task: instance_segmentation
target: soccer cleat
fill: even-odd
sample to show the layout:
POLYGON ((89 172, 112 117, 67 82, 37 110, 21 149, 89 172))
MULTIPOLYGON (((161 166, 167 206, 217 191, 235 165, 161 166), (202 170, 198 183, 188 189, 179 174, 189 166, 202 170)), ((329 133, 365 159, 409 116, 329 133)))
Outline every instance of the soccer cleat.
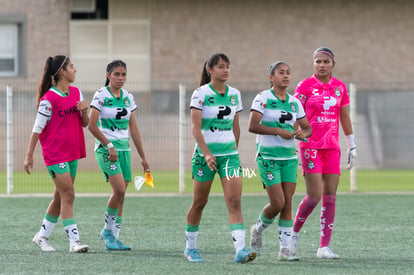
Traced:
POLYGON ((262 251, 262 234, 256 231, 256 225, 252 225, 250 229, 250 244, 251 250, 256 252, 258 256, 260 256, 262 251))
POLYGON ((292 235, 291 237, 290 248, 290 252, 291 256, 296 256, 297 252, 299 239, 299 235, 292 235))
POLYGON ((246 263, 252 261, 256 258, 257 253, 256 251, 252 251, 244 248, 237 253, 234 258, 234 263, 246 263))
POLYGON ((288 247, 282 247, 279 252, 278 259, 280 261, 299 261, 299 257, 295 255, 293 255, 288 247))
POLYGON ((54 252, 56 251, 53 247, 49 245, 48 240, 48 238, 46 237, 39 236, 39 231, 38 234, 37 232, 32 240, 32 243, 41 248, 42 251, 49 252, 54 252))
POLYGON ((118 244, 118 249, 121 250, 131 250, 131 247, 124 245, 121 241, 117 240, 116 241, 117 246, 118 244))
POLYGON ((70 246, 69 251, 71 252, 80 253, 84 253, 88 252, 89 246, 83 243, 82 241, 78 240, 76 241, 70 242, 70 246))
POLYGON ((191 262, 203 262, 203 260, 200 255, 200 253, 198 249, 185 249, 184 251, 184 255, 190 263, 191 262))
POLYGON ((317 258, 322 259, 339 259, 340 257, 340 256, 334 253, 329 247, 325 246, 326 247, 318 248, 317 255, 316 253, 317 258))
POLYGON ((112 231, 104 229, 103 229, 100 234, 100 235, 105 242, 106 249, 109 250, 120 250, 120 248, 118 245, 117 241, 112 232, 112 231))

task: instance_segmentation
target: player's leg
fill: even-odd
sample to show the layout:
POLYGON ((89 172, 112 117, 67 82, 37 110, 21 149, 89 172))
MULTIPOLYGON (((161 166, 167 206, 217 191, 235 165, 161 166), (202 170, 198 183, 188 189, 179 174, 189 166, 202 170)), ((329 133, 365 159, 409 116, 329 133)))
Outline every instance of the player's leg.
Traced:
POLYGON ((186 237, 186 244, 184 254, 188 261, 193 262, 202 262, 203 260, 198 249, 197 242, 199 230, 199 226, 201 219, 203 210, 207 203, 212 184, 216 171, 211 171, 206 164, 205 158, 196 152, 193 156, 192 161, 193 189, 193 200, 191 205, 188 210, 187 215, 186 229, 185 233, 186 237))
POLYGON ((317 254, 317 258, 322 258, 335 259, 340 258, 338 254, 333 253, 331 249, 328 247, 330 242, 334 225, 335 212, 336 208, 336 194, 339 183, 340 175, 340 150, 328 150, 327 153, 325 169, 325 173, 323 176, 323 187, 322 204, 320 216, 321 230, 320 241, 320 245, 317 254))
POLYGON ((54 188, 53 198, 48 207, 45 215, 43 219, 42 224, 39 231, 37 232, 32 240, 33 243, 38 246, 43 250, 41 251, 52 252, 56 250, 49 244, 49 238, 54 228, 58 221, 58 218, 60 214, 60 197, 58 191, 54 188))
POLYGON ((291 243, 293 231, 293 213, 292 211, 293 197, 296 187, 296 182, 283 182, 282 185, 284 193, 285 199, 285 205, 281 211, 278 226, 279 224, 279 242, 280 248, 278 260, 282 260, 295 261, 300 259, 297 256, 292 254, 291 249, 291 243))
MULTIPOLYGON (((119 239, 123 218, 123 211, 125 198, 125 194, 120 200, 119 204, 118 213, 116 218, 112 226, 112 232, 116 240, 117 245, 120 250, 130 250, 131 247, 124 245, 119 239)), ((131 165, 130 151, 122 151, 118 153, 118 159, 121 167, 123 178, 125 189, 125 193, 130 182, 132 178, 131 165)))
POLYGON ((242 174, 240 161, 237 155, 233 157, 225 157, 218 159, 219 177, 220 175, 226 205, 228 210, 229 218, 229 224, 235 250, 234 263, 245 263, 254 260, 257 254, 257 252, 246 249, 245 245, 246 237, 241 208, 242 180, 242 174))

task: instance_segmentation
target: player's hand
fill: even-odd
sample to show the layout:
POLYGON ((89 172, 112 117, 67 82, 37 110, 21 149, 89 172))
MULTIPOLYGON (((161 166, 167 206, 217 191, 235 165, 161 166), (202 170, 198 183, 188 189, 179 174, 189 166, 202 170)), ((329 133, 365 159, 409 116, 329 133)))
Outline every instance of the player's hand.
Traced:
POLYGON ((24 170, 29 174, 31 174, 31 171, 33 167, 33 157, 31 156, 26 156, 24 162, 24 170))
POLYGON ((117 155, 116 151, 114 147, 110 148, 109 147, 108 152, 109 154, 108 159, 113 162, 117 161, 117 155))
POLYGON ((356 161, 357 153, 356 147, 355 147, 348 149, 347 154, 348 155, 347 168, 349 171, 353 167, 356 161))
POLYGON ((146 160, 147 159, 143 159, 141 162, 142 166, 143 166, 144 172, 149 171, 150 171, 150 168, 146 160))
POLYGON ((205 155, 205 159, 208 166, 211 171, 215 171, 217 169, 216 166, 216 158, 211 154, 207 154, 209 155, 205 155))
POLYGON ((277 135, 278 135, 283 138, 286 139, 290 139, 294 138, 294 134, 292 132, 282 129, 277 129, 279 130, 277 135))
POLYGON ((87 112, 88 108, 88 103, 84 100, 82 101, 78 101, 77 104, 77 109, 82 112, 85 113, 87 112))

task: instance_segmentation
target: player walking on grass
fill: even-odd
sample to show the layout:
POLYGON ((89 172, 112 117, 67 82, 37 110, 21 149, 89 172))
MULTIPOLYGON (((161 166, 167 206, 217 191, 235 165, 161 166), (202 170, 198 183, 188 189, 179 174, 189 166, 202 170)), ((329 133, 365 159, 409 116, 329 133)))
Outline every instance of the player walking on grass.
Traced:
POLYGON ((249 121, 249 131, 257 134, 256 143, 256 160, 260 177, 269 197, 269 203, 265 206, 260 214, 257 222, 250 228, 251 238, 251 249, 256 250, 259 256, 262 251, 262 232, 272 224, 279 213, 279 240, 280 248, 278 260, 300 260, 290 253, 290 239, 293 227, 292 201, 296 186, 298 160, 295 144, 295 137, 299 139, 307 138, 313 134, 305 115, 302 105, 298 99, 288 94, 287 89, 291 79, 291 71, 289 65, 282 61, 278 61, 270 65, 268 74, 271 82, 271 89, 260 92, 255 98, 252 103, 249 121), (294 130, 295 121, 300 125, 300 130, 294 130))
POLYGON ((141 158, 144 171, 149 171, 150 169, 145 157, 140 134, 137 124, 134 112, 137 108, 133 95, 126 90, 122 88, 126 80, 127 74, 126 64, 120 60, 115 60, 107 65, 106 72, 106 81, 105 86, 99 89, 94 95, 91 105, 89 129, 96 139, 95 148, 95 154, 98 164, 106 179, 112 185, 112 193, 106 206, 105 221, 104 227, 100 234, 104 241, 107 250, 130 250, 131 248, 123 244, 118 240, 121 229, 124 199, 127 187, 132 178, 131 173, 131 149, 129 145, 129 138, 128 129, 132 140, 141 158))
POLYGON ((86 157, 84 133, 82 127, 86 127, 89 121, 87 113, 88 105, 79 89, 68 84, 74 82, 76 70, 68 57, 63 55, 58 55, 54 57, 48 57, 44 69, 43 75, 40 81, 36 100, 38 111, 27 149, 24 164, 25 171, 30 174, 34 164, 33 155, 37 142, 40 140, 45 164, 55 184, 53 198, 48 207, 40 231, 33 237, 33 243, 38 246, 44 251, 56 251, 47 241, 61 214, 64 229, 70 242, 69 252, 88 252, 89 246, 81 242, 78 229, 74 216, 73 207, 75 195, 73 186, 77 172, 78 160, 86 157))
POLYGON ((312 136, 307 143, 300 142, 300 149, 302 161, 302 168, 306 186, 306 196, 301 202, 297 211, 294 224, 292 239, 292 251, 296 254, 298 243, 299 233, 306 220, 322 198, 322 203, 320 215, 320 245, 316 255, 320 259, 336 259, 340 257, 329 248, 334 223, 336 199, 336 194, 340 176, 340 164, 339 125, 340 120, 347 141, 348 151, 348 169, 352 169, 356 156, 356 144, 348 111, 349 97, 345 84, 332 76, 332 72, 335 65, 334 53, 330 48, 322 47, 315 50, 313 54, 313 65, 316 73, 312 76, 299 83, 294 94, 302 103, 313 132, 312 136))
POLYGON ((196 144, 192 160, 193 190, 193 201, 187 213, 186 238, 186 246, 183 255, 191 262, 203 262, 197 247, 197 238, 203 209, 207 203, 212 183, 216 173, 220 176, 226 204, 228 209, 230 229, 236 253, 234 259, 234 263, 245 263, 255 259, 256 253, 245 248, 245 231, 241 209, 242 178, 240 161, 237 147, 240 135, 239 118, 239 112, 243 110, 240 91, 226 84, 230 71, 230 63, 228 58, 225 54, 219 53, 210 57, 204 64, 199 88, 194 91, 190 102, 192 126, 192 131, 196 144))

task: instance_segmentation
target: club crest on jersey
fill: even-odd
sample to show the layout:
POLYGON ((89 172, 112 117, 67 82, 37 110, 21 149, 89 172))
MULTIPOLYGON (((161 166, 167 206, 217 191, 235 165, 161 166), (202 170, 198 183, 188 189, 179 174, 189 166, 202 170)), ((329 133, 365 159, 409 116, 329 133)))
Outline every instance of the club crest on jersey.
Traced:
POLYGON ((296 105, 293 103, 292 102, 290 108, 292 112, 296 112, 296 105))
POLYGON ((130 105, 128 98, 124 98, 124 103, 126 107, 129 107, 130 105))
POLYGON ((236 104, 236 100, 234 96, 231 96, 230 99, 230 104, 233 106, 237 105, 236 104))
POLYGON ((311 170, 315 168, 315 165, 312 160, 310 160, 307 165, 307 168, 311 170))
POLYGON ((267 180, 272 181, 274 178, 273 174, 269 171, 267 173, 267 180))
POLYGON ((341 93, 338 87, 337 87, 335 91, 335 95, 338 97, 342 96, 341 95, 341 93))
POLYGON ((200 168, 199 167, 197 174, 199 177, 203 177, 204 175, 204 173, 202 169, 200 168))
POLYGON ((66 164, 64 163, 59 163, 58 166, 60 169, 65 169, 66 168, 66 164))

